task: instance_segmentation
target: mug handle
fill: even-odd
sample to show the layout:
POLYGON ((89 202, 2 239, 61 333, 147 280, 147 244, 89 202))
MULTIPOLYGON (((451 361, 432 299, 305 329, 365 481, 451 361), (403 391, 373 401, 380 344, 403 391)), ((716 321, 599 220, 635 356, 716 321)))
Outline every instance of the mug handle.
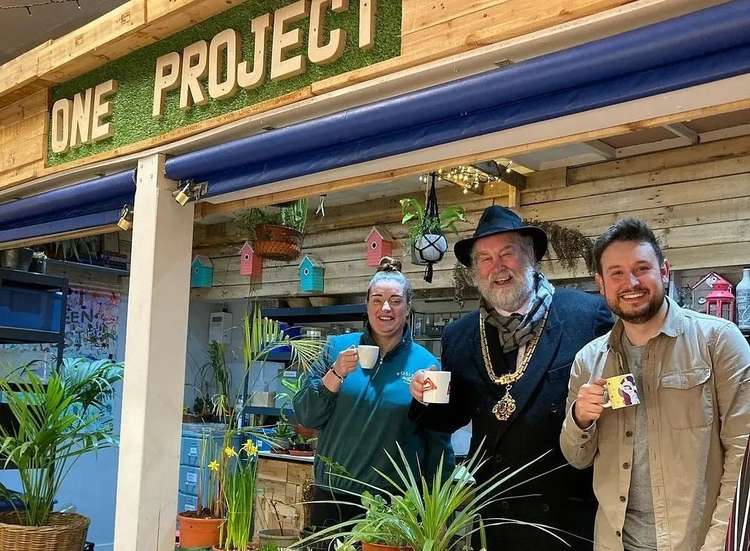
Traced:
POLYGON ((603 408, 610 408, 612 407, 612 403, 609 397, 609 393, 607 389, 605 387, 604 392, 604 398, 607 401, 601 404, 603 408))

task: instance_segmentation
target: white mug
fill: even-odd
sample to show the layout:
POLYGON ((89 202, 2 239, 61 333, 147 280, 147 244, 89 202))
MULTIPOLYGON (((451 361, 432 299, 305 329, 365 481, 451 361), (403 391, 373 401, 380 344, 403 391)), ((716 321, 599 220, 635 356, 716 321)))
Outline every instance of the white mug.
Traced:
POLYGON ((366 370, 372 369, 377 363, 380 351, 379 346, 369 345, 359 345, 357 348, 359 362, 361 367, 366 370))
POLYGON ((443 404, 449 403, 451 371, 436 371, 430 370, 425 372, 423 401, 424 403, 443 404))

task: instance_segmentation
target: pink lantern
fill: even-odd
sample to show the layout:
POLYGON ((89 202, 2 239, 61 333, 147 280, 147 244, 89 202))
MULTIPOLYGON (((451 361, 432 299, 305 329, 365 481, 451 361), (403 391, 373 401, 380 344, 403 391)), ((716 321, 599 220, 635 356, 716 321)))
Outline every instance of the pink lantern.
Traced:
POLYGON ((257 281, 261 279, 262 267, 262 257, 256 254, 249 242, 245 242, 240 251, 240 274, 249 277, 253 280, 257 281))
POLYGON ((717 281, 713 286, 713 288, 706 298, 706 312, 707 314, 723 318, 732 321, 735 319, 735 298, 731 290, 731 284, 725 281, 717 281))

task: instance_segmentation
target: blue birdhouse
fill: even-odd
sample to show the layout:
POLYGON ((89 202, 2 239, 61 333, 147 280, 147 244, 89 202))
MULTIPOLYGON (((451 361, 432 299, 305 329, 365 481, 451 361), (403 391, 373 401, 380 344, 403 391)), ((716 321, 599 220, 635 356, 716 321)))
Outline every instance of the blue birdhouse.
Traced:
POLYGON ((210 259, 206 256, 198 255, 193 259, 191 266, 191 288, 211 288, 213 284, 213 265, 210 259))
POLYGON ((305 255, 299 266, 299 271, 300 291, 305 293, 324 292, 324 282, 325 266, 320 259, 312 255, 305 255))

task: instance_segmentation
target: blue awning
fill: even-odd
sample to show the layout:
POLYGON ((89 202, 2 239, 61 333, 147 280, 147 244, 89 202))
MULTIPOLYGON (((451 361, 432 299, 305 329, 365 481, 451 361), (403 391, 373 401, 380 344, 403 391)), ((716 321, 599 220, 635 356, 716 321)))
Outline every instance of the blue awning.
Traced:
POLYGON ((674 90, 750 72, 750 0, 738 0, 714 7, 499 69, 326 116, 175 157, 166 162, 166 172, 169 178, 208 181, 208 196, 215 196, 269 183, 390 156, 674 90))
POLYGON ((32 239, 44 236, 73 232, 115 225, 119 220, 121 208, 93 213, 25 225, 10 229, 0 230, 0 243, 5 243, 32 239))
POLYGON ((29 224, 35 225, 43 222, 63 219, 85 213, 108 210, 118 205, 122 207, 125 202, 132 203, 135 192, 135 169, 121 172, 93 179, 62 188, 6 203, 0 205, 0 230, 2 230, 29 224))
MULTIPOLYGON (((278 181, 430 147, 623 102, 750 72, 750 0, 735 0, 714 7, 470 77, 402 95, 168 159, 165 168, 168 178, 208 181, 208 196, 216 196, 278 181)), ((43 235, 67 231, 60 228, 90 223, 97 216, 110 221, 115 208, 133 200, 136 174, 131 170, 0 205, 0 243, 18 239, 19 233, 43 235)))

